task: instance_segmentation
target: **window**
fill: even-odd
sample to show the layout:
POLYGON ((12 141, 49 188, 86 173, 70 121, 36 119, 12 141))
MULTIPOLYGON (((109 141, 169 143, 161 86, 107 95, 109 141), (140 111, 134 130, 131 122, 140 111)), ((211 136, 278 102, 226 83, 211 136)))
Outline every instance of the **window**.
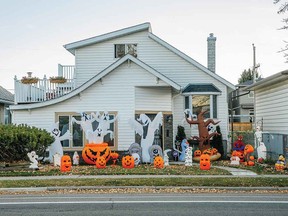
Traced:
POLYGON ((129 54, 135 57, 137 57, 137 44, 117 44, 113 45, 115 46, 115 56, 113 57, 118 58, 120 58, 126 55, 127 54, 129 54))
POLYGON ((254 98, 254 91, 250 91, 248 95, 248 98, 254 98))
MULTIPOLYGON (((64 140, 60 142, 64 148, 80 148, 84 147, 84 145, 88 143, 88 140, 86 139, 85 132, 82 128, 81 124, 78 123, 81 121, 81 115, 77 113, 57 113, 57 118, 59 122, 59 130, 61 131, 61 135, 60 136, 64 135, 67 131, 68 129, 72 134, 72 139, 68 140, 64 140), (74 119, 79 122, 72 122, 72 118, 76 118, 74 119)), ((110 147, 116 147, 115 137, 116 135, 116 126, 115 122, 114 122, 110 124, 110 132, 111 130, 114 134, 114 135, 112 139, 110 139, 110 134, 105 135, 104 138, 104 142, 108 143, 109 148, 110 147)), ((94 132, 97 128, 99 123, 95 120, 96 121, 91 122, 91 128, 92 128, 94 132)), ((116 115, 113 113, 109 113, 110 120, 114 119, 116 115)), ((86 113, 89 114, 91 113, 86 113)))

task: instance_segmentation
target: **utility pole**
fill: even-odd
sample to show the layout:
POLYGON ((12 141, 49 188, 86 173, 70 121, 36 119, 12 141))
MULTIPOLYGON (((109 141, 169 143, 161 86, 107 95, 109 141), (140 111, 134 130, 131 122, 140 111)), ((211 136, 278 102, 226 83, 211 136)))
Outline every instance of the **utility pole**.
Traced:
POLYGON ((256 46, 255 48, 254 44, 252 44, 253 48, 253 83, 257 82, 256 81, 256 46))

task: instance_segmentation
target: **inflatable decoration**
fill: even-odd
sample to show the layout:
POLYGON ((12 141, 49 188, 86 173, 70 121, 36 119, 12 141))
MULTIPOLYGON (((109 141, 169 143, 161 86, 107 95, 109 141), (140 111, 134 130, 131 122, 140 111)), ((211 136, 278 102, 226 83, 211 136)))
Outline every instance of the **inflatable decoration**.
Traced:
POLYGON ((181 152, 179 157, 179 161, 185 161, 185 152, 188 147, 189 147, 189 143, 188 143, 187 139, 183 139, 181 142, 181 152))
POLYGON ((134 165, 137 166, 139 165, 141 161, 140 157, 138 153, 132 153, 132 157, 134 158, 134 165))
POLYGON ((200 157, 202 153, 201 152, 200 150, 195 150, 194 153, 194 157, 200 157))
POLYGON ((67 172, 71 171, 72 165, 71 159, 69 155, 63 155, 61 158, 61 162, 60 171, 63 172, 67 172))
POLYGON ((132 156, 128 155, 127 155, 123 157, 122 160, 122 167, 128 169, 134 168, 135 166, 134 158, 132 156))
POLYGON ((208 119, 204 121, 204 114, 208 112, 209 111, 202 111, 198 114, 197 119, 198 120, 190 119, 185 116, 187 123, 191 124, 190 125, 194 124, 198 125, 198 128, 199 136, 194 136, 190 138, 200 141, 199 142, 199 149, 202 151, 206 149, 210 148, 210 139, 215 135, 220 135, 219 133, 215 132, 209 133, 208 128, 209 124, 217 125, 220 121, 214 122, 214 120, 212 119, 208 119))
POLYGON ((163 155, 161 147, 157 145, 152 145, 151 147, 150 145, 148 152, 149 150, 150 162, 152 164, 153 164, 155 157, 159 156, 162 157, 163 157, 163 155))
MULTIPOLYGON (((221 159, 221 155, 216 148, 211 148, 213 149, 205 149, 202 154, 205 154, 210 156, 210 161, 215 161, 219 159, 220 157, 221 159)), ((194 153, 193 161, 199 162, 200 160, 201 152, 200 150, 196 150, 194 153), (200 153, 200 157, 199 155, 200 153)))
POLYGON ((164 151, 164 166, 169 166, 169 161, 168 152, 172 151, 170 150, 172 149, 167 149, 165 150, 164 151))
POLYGON ((110 153, 110 158, 111 158, 113 162, 112 166, 115 166, 116 164, 116 162, 119 156, 119 154, 115 152, 111 152, 113 153, 110 153))
POLYGON ((73 155, 73 165, 79 165, 79 156, 76 150, 73 155))
POLYGON ((210 160, 210 156, 207 154, 202 154, 200 157, 200 169, 203 170, 210 170, 211 165, 210 160))
POLYGON ((252 145, 248 144, 247 144, 244 149, 244 154, 246 163, 245 161, 245 165, 252 166, 256 165, 255 164, 254 160, 254 156, 252 161, 250 157, 252 155, 250 154, 254 152, 254 147, 252 145))
POLYGON ((96 166, 99 170, 100 169, 106 168, 106 159, 102 156, 101 156, 97 158, 96 162, 96 166))
POLYGON ((49 159, 50 163, 53 163, 53 157, 57 152, 62 158, 63 154, 63 148, 61 144, 61 141, 68 140, 70 139, 71 135, 70 131, 68 129, 64 135, 60 136, 61 135, 61 131, 57 128, 59 128, 59 122, 56 123, 52 125, 50 133, 54 138, 54 142, 48 147, 49 149, 49 156, 48 161, 49 159))
POLYGON ((128 150, 130 155, 134 154, 132 153, 137 153, 140 157, 141 160, 142 154, 142 150, 141 146, 137 143, 132 143, 129 148, 128 150))
POLYGON ((29 168, 36 169, 38 169, 38 156, 35 151, 31 151, 30 153, 27 153, 27 155, 31 163, 30 164, 29 168))
POLYGON ((286 166, 286 162, 285 158, 283 154, 279 154, 279 156, 278 160, 275 164, 275 169, 278 171, 282 171, 284 170, 286 166))
POLYGON ((162 157, 160 156, 156 156, 153 163, 154 163, 154 168, 159 168, 160 169, 164 168, 164 161, 162 157))
POLYGON ((212 149, 206 149, 201 153, 204 154, 208 154, 210 156, 214 155, 213 154, 211 150, 212 149))
POLYGON ((140 114, 139 118, 137 120, 133 119, 130 119, 129 122, 130 126, 135 130, 135 132, 141 136, 142 157, 142 162, 146 163, 150 163, 149 147, 153 145, 155 131, 159 129, 163 122, 163 116, 162 112, 159 112, 155 117, 153 121, 152 122, 148 116, 144 114, 140 114))
POLYGON ((95 164, 98 157, 103 156, 105 159, 107 163, 110 158, 110 155, 111 151, 109 147, 108 148, 108 143, 104 143, 100 144, 86 144, 82 151, 82 157, 84 161, 88 164, 95 164))
POLYGON ((231 150, 236 151, 244 152, 245 145, 243 141, 241 140, 243 140, 243 136, 239 135, 237 139, 233 144, 233 149, 231 150))
POLYGON ((193 148, 192 147, 188 147, 185 151, 185 166, 192 166, 192 152, 193 148))

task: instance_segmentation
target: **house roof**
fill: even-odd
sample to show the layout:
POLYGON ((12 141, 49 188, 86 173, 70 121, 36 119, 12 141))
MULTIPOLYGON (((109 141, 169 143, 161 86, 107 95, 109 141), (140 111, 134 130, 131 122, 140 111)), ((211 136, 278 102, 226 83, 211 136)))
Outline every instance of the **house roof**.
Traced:
POLYGON ((184 94, 188 94, 199 93, 199 94, 203 93, 207 93, 208 92, 212 94, 214 93, 215 94, 219 94, 222 92, 212 84, 189 84, 183 89, 182 93, 184 94))
POLYGON ((64 45, 65 50, 66 49, 74 55, 75 55, 75 49, 93 44, 99 43, 105 41, 110 40, 114 38, 120 37, 138 32, 146 30, 151 31, 151 27, 150 23, 144 23, 142 24, 141 24, 126 28, 115 31, 105 34, 97 36, 82 40, 71 43, 64 45))
POLYGON ((61 97, 40 103, 26 104, 18 105, 14 105, 10 106, 11 111, 12 110, 31 109, 43 107, 59 103, 80 94, 83 91, 108 74, 127 61, 131 61, 138 65, 147 71, 163 81, 174 88, 179 91, 181 90, 181 86, 175 82, 165 76, 148 65, 136 58, 129 54, 128 54, 118 60, 96 75, 80 86, 76 89, 65 95, 61 97))
POLYGON ((257 89, 272 85, 279 82, 283 81, 288 80, 288 70, 284 70, 284 71, 277 73, 261 80, 243 89, 244 90, 257 90, 257 89))
POLYGON ((10 92, 1 86, 0 87, 0 103, 11 104, 15 103, 14 102, 14 95, 10 92))

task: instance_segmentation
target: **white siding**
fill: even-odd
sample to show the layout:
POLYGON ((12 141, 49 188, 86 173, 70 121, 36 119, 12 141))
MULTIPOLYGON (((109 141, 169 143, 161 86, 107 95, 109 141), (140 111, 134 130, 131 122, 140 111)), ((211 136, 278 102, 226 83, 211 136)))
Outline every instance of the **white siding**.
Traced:
POLYGON ((284 81, 274 85, 264 88, 256 90, 255 94, 256 116, 256 122, 263 119, 263 130, 271 133, 275 133, 288 134, 288 108, 287 110, 288 104, 288 81, 284 81))

